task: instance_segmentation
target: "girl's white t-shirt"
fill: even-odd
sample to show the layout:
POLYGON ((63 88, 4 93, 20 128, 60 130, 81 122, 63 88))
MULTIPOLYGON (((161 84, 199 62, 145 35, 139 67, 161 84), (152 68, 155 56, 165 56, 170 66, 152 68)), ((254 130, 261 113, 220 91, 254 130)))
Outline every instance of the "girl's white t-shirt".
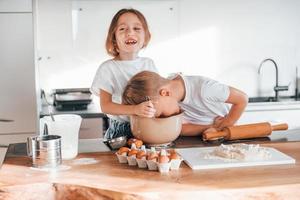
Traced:
POLYGON ((183 123, 190 123, 204 125, 212 124, 215 117, 220 116, 224 116, 228 114, 230 107, 230 105, 224 102, 228 99, 230 93, 229 86, 226 85, 209 78, 201 76, 182 76, 185 86, 185 97, 183 101, 179 103, 180 107, 185 111, 183 117, 183 123))
MULTIPOLYGON (((134 60, 108 60, 101 64, 97 71, 92 84, 91 89, 92 93, 98 96, 100 95, 100 89, 112 94, 112 101, 115 103, 121 104, 122 100, 122 94, 126 85, 131 78, 136 74, 140 72, 145 70, 149 71, 158 72, 152 59, 144 57, 140 57, 134 60)), ((124 115, 108 115, 108 117, 116 120, 123 121, 129 121, 128 116, 124 115)))

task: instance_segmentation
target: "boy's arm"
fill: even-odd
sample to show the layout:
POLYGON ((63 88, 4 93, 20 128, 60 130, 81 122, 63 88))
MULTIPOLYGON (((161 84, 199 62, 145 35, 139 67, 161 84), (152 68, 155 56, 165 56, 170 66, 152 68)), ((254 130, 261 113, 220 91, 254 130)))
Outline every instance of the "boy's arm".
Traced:
POLYGON ((228 114, 221 120, 216 124, 215 122, 214 127, 219 128, 217 129, 222 129, 225 127, 231 126, 235 124, 236 122, 240 117, 244 111, 246 106, 247 106, 248 100, 248 96, 243 92, 235 88, 229 86, 230 92, 228 99, 227 98, 226 103, 228 103, 232 104, 231 108, 228 114))
POLYGON ((109 93, 105 91, 100 89, 100 104, 102 112, 107 114, 118 115, 133 115, 133 114, 145 117, 153 117, 156 111, 155 110, 151 101, 146 101, 140 104, 136 105, 129 105, 119 104, 112 102, 112 95, 109 93))
POLYGON ((206 125, 190 124, 182 124, 181 136, 195 136, 203 134, 201 133, 203 132, 207 129, 212 127, 212 125, 206 125))

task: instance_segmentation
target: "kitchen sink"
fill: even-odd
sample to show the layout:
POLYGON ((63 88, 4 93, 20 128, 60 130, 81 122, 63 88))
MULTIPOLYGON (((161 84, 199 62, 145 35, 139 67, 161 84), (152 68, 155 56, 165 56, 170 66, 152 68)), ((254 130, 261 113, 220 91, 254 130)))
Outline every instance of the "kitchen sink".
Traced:
POLYGON ((275 98, 273 97, 249 97, 249 103, 254 102, 274 102, 275 100, 275 98))
POLYGON ((277 102, 292 101, 290 102, 296 101, 300 101, 300 98, 295 98, 295 96, 283 96, 279 97, 276 101, 275 97, 267 96, 265 97, 249 97, 249 103, 253 103, 266 102, 277 102))

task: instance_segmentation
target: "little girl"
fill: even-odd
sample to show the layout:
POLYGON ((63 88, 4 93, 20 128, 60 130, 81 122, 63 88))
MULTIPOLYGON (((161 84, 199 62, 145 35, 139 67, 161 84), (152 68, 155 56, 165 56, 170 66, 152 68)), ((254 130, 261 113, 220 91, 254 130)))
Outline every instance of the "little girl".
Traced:
POLYGON ((109 127, 106 132, 104 137, 108 139, 124 136, 132 137, 128 116, 125 115, 131 115, 133 114, 145 117, 151 117, 155 115, 155 110, 150 100, 137 105, 122 105, 122 93, 129 79, 140 71, 147 70, 157 72, 154 62, 151 59, 143 57, 139 57, 138 54, 141 49, 146 47, 151 37, 145 17, 138 10, 132 9, 121 9, 116 13, 111 22, 106 41, 106 49, 109 55, 113 56, 113 59, 108 60, 101 64, 97 71, 92 84, 91 91, 96 95, 100 97, 100 104, 102 112, 108 114, 109 120, 109 127))

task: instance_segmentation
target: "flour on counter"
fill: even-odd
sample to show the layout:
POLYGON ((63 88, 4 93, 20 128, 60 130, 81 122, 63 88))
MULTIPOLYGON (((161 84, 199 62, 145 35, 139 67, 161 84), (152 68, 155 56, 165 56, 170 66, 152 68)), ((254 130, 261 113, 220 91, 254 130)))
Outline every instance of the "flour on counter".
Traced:
POLYGON ((77 165, 85 165, 98 163, 99 161, 93 158, 78 158, 80 159, 76 159, 72 161, 72 164, 77 165))
POLYGON ((65 165, 60 165, 54 168, 53 166, 53 168, 47 167, 39 167, 41 168, 34 167, 30 167, 30 169, 40 171, 50 172, 59 171, 63 171, 68 170, 72 167, 65 165))
POLYGON ((271 155, 268 149, 263 147, 259 147, 261 146, 257 144, 240 144, 224 145, 222 144, 218 147, 214 148, 214 150, 208 153, 203 157, 206 159, 218 159, 226 161, 231 161, 235 160, 242 161, 265 160, 270 159, 271 155))

